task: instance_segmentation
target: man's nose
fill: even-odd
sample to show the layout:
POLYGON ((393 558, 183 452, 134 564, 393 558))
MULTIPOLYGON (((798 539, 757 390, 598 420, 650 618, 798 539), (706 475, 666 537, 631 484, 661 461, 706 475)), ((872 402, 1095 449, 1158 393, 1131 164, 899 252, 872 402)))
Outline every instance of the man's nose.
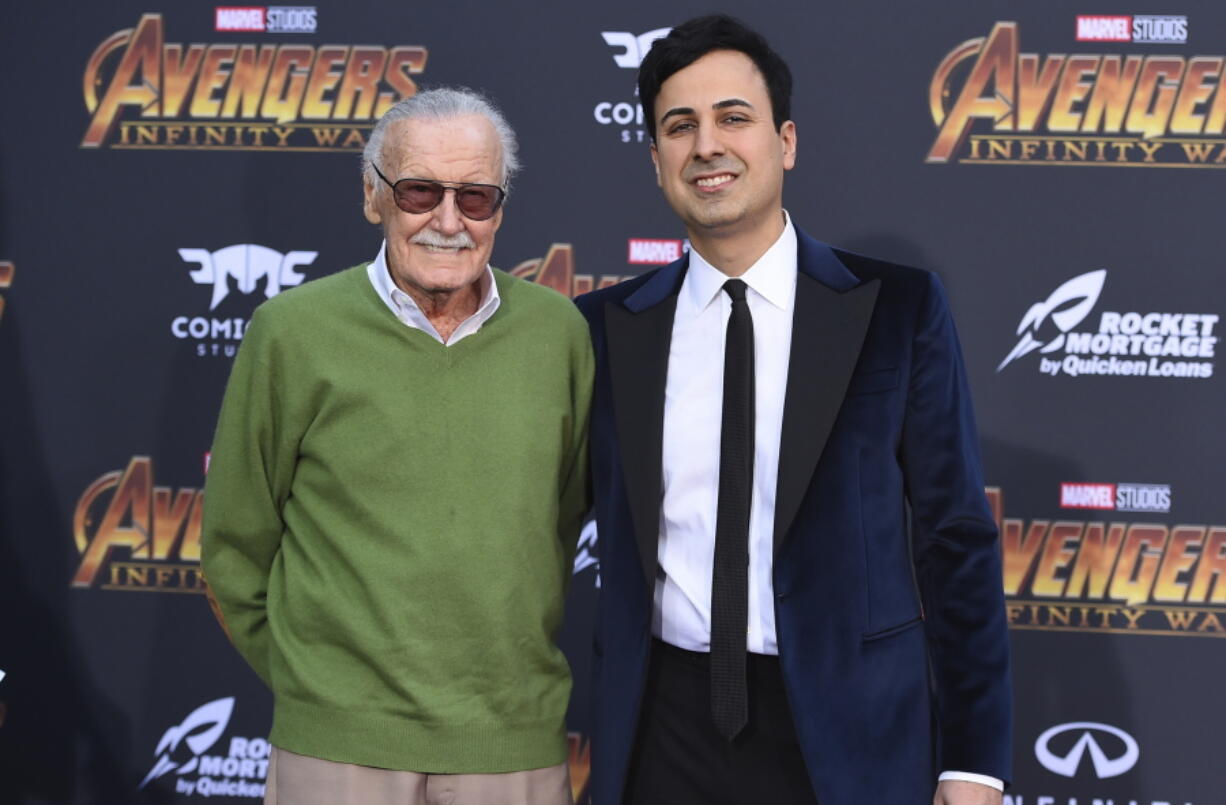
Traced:
POLYGON ((433 211, 434 215, 432 225, 436 230, 448 235, 453 235, 463 231, 465 227, 463 218, 458 208, 456 189, 446 188, 444 192, 444 197, 433 211))
POLYGON ((702 160, 709 160, 724 153, 724 148, 718 127, 712 125, 703 124, 698 126, 694 143, 694 157, 702 160))

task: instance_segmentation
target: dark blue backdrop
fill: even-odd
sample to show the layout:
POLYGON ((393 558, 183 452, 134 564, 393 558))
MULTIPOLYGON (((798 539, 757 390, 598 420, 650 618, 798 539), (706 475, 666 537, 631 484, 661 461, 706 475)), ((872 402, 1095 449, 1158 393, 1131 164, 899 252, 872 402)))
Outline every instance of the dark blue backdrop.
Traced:
MULTIPOLYGON (((334 2, 260 17, 261 31, 218 30, 215 6, 193 1, 160 7, 122 1, 73 7, 24 5, 9 10, 0 37, 0 177, 0 672, 0 799, 6 802, 185 802, 206 795, 249 796, 262 782, 271 701, 216 627, 199 589, 197 507, 217 406, 246 317, 286 273, 281 258, 291 252, 307 281, 375 256, 380 234, 362 220, 357 151, 376 111, 416 86, 463 84, 488 91, 520 133, 525 169, 510 197, 494 263, 571 293, 637 273, 678 250, 683 234, 656 189, 634 95, 634 68, 650 33, 712 8, 702 3, 535 4, 531 10, 463 0, 438 7, 334 2), (224 276, 220 292, 194 257, 246 243, 272 250, 224 276)), ((1160 8, 953 0, 933 5, 723 3, 763 31, 794 67, 800 163, 788 180, 785 204, 806 231, 843 247, 939 271, 950 292, 976 397, 991 491, 1002 520, 1017 676, 1017 775, 1010 802, 1222 803, 1220 682, 1226 627, 1226 517, 1220 492, 1222 382, 1216 368, 1217 317, 1224 312, 1220 221, 1226 92, 1218 92, 1226 46, 1226 10, 1204 0, 1160 8), (929 158, 944 126, 953 147, 947 160, 929 158)), ((587 533, 562 638, 576 672, 572 769, 577 792, 586 780, 588 626, 598 578, 597 540, 587 533)))

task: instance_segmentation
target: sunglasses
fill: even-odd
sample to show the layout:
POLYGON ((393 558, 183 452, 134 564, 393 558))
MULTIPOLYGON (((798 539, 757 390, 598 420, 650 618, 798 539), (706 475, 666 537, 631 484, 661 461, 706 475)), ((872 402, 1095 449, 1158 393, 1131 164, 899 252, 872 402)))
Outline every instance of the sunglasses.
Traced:
POLYGON ((416 214, 426 213, 436 208, 442 201, 447 190, 454 190, 457 208, 466 217, 475 221, 487 220, 497 212, 505 198, 507 192, 501 187, 491 184, 443 182, 425 179, 411 178, 400 179, 394 183, 387 179, 372 161, 371 166, 379 177, 391 188, 397 207, 406 212, 416 214))

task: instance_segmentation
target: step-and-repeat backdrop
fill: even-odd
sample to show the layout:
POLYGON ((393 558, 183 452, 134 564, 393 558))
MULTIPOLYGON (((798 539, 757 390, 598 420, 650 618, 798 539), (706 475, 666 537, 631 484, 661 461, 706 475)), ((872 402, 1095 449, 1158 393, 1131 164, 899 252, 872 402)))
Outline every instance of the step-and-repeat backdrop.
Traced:
MULTIPOLYGON (((571 295, 631 276, 680 255, 685 236, 656 189, 633 78, 642 54, 668 26, 712 8, 701 3, 631 0, 603 5, 327 2, 312 6, 223 8, 205 3, 114 2, 67 6, 21 4, 5 13, 0 65, 0 521, 0 800, 17 803, 188 803, 211 797, 258 798, 267 768, 270 697, 228 644, 207 608, 199 566, 201 494, 215 415, 233 357, 255 305, 280 291, 374 257, 381 235, 362 218, 358 154, 377 115, 423 86, 467 85, 490 93, 520 133, 525 170, 513 189, 495 251, 495 264, 571 295)), ((787 181, 786 205, 803 230, 843 247, 939 271, 951 293, 978 407, 991 501, 999 517, 1016 676, 1016 774, 1011 805, 1221 805, 1226 799, 1221 749, 1226 712, 1226 514, 1219 336, 1226 307, 1222 221, 1226 159, 1226 8, 1206 0, 1169 3, 955 2, 904 4, 877 1, 854 4, 724 3, 766 34, 795 70, 800 162, 787 181)), ((600 581, 598 536, 590 527, 582 537, 563 640, 577 677, 570 718, 574 788, 581 799, 587 778, 589 618, 600 581)))

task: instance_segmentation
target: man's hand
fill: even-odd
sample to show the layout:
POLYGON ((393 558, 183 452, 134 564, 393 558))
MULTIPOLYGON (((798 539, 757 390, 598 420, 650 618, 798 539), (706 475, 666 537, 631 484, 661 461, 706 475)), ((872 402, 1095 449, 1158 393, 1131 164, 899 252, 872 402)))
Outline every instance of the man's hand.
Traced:
POLYGON ((939 783, 936 790, 933 801, 933 805, 1001 805, 1003 798, 1002 793, 988 786, 973 782, 947 780, 939 783))

